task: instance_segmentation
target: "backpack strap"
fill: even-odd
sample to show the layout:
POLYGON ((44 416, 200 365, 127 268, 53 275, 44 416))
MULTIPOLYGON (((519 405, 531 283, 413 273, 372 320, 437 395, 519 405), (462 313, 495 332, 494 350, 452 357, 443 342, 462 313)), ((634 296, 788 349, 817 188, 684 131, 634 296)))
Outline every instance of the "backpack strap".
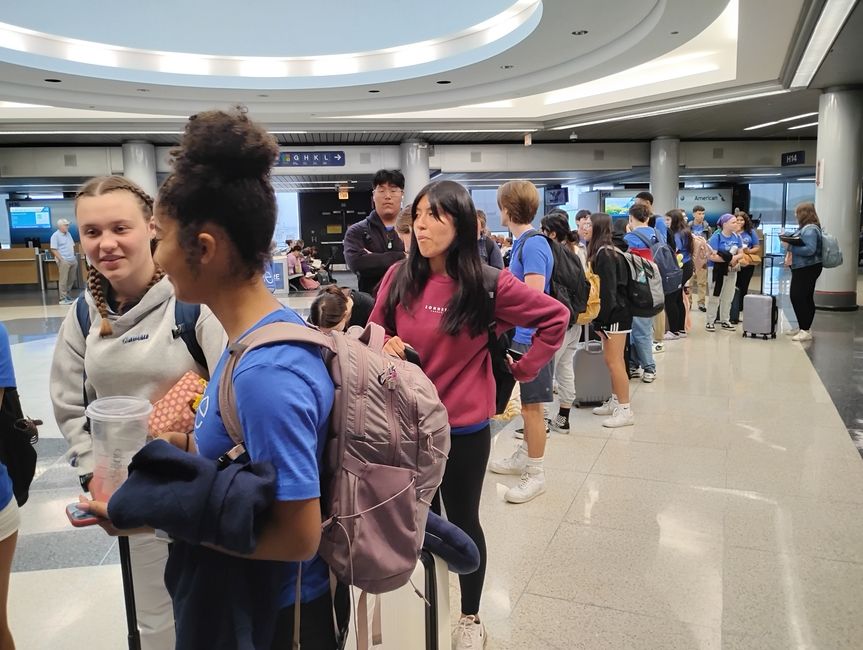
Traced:
MULTIPOLYGON (((646 244, 651 251, 654 244, 644 235, 634 230, 630 232, 633 234, 646 244)), ((654 232, 656 232, 655 230, 654 228, 654 232)), ((657 239, 659 239, 658 237, 657 235, 657 239)), ((658 243, 660 242, 655 242, 658 243)))
POLYGON ((85 298, 85 293, 83 293, 75 300, 75 305, 76 317, 83 336, 85 341, 91 328, 91 319, 88 305, 85 298))
POLYGON ((541 232, 534 229, 525 234, 522 238, 523 242, 519 248, 519 262, 523 265, 523 251, 528 239, 537 236, 541 236, 550 242, 549 238, 541 232))
POLYGON ((196 329, 198 319, 199 320, 201 309, 200 305, 196 304, 185 303, 177 300, 175 303, 174 315, 176 328, 172 330, 172 335, 174 339, 181 338, 185 344, 191 356, 200 367, 208 370, 207 361, 206 357, 197 338, 196 329))
MULTIPOLYGON (((227 453, 230 457, 244 442, 244 435, 237 411, 233 382, 233 375, 243 356, 250 351, 257 348, 284 342, 304 343, 319 346, 336 353, 336 346, 331 336, 310 327, 286 322, 276 322, 259 327, 240 340, 228 346, 229 353, 219 384, 219 407, 223 424, 228 434, 237 446, 227 453)), ((238 450, 237 457, 244 451, 238 450)))

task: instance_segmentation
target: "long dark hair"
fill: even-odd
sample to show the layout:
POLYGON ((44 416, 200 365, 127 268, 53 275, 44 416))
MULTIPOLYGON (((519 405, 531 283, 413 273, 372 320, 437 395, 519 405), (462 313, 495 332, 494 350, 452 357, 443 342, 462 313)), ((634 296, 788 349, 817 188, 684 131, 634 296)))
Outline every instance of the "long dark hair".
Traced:
POLYGON ((554 232, 556 241, 565 245, 569 245, 577 241, 577 237, 570 229, 567 216, 558 212, 551 212, 542 218, 541 223, 541 229, 549 233, 554 232))
POLYGON ((595 260, 598 253, 603 247, 613 246, 613 232, 612 219, 608 214, 602 213, 592 213, 590 217, 592 225, 592 235, 587 250, 588 259, 592 262, 595 260))
MULTIPOLYGON (((446 272, 456 283, 456 290, 449 302, 441 324, 444 333, 454 336, 466 327, 471 336, 478 336, 486 330, 491 318, 491 301, 483 285, 482 265, 477 246, 477 217, 475 207, 468 191, 461 185, 453 181, 444 180, 426 185, 417 195, 412 205, 412 222, 416 220, 418 204, 425 196, 428 200, 435 219, 442 220, 444 214, 452 217, 456 235, 446 257, 446 272)), ((396 309, 399 304, 410 310, 416 298, 420 296, 432 274, 429 260, 420 254, 414 231, 409 258, 396 269, 385 303, 384 317, 387 328, 396 332, 395 317, 396 309)))
POLYGON ((665 214, 671 218, 670 230, 674 235, 681 234, 683 246, 685 251, 692 255, 693 251, 693 245, 692 234, 686 221, 685 212, 680 209, 672 209, 665 214))

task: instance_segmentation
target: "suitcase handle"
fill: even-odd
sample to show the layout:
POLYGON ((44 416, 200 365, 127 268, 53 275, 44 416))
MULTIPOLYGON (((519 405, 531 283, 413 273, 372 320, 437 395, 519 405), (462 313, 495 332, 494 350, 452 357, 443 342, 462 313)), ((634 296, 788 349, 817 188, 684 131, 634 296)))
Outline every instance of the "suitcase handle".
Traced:
POLYGON ((601 354, 603 349, 602 348, 602 344, 600 341, 590 340, 585 343, 584 349, 589 353, 594 354, 601 354))

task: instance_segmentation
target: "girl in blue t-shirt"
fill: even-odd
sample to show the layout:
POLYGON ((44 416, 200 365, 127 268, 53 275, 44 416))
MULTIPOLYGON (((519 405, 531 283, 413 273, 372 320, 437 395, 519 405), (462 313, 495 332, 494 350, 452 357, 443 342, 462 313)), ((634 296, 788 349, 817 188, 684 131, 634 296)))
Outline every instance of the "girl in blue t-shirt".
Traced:
MULTIPOLYGON (((284 562, 274 620, 237 620, 237 626, 251 627, 257 650, 290 648, 294 629, 295 585, 302 561, 300 641, 303 647, 329 650, 337 648, 328 567, 317 554, 321 533, 320 480, 319 469, 335 393, 318 347, 284 342, 258 348, 245 354, 230 378, 222 377, 230 350, 218 361, 197 412, 194 435, 175 434, 173 444, 216 461, 234 447, 217 404, 220 382, 233 381, 237 414, 243 429, 245 446, 252 461, 270 463, 275 471, 275 498, 268 518, 257 532, 256 547, 247 560, 284 562)), ((264 128, 252 122, 242 110, 203 112, 189 119, 179 148, 172 152, 173 171, 159 190, 154 218, 157 241, 155 259, 173 284, 178 300, 207 305, 225 329, 230 343, 235 343, 251 331, 273 322, 305 323, 297 313, 284 307, 270 292, 262 277, 268 261, 277 213, 274 191, 270 179, 270 168, 279 151, 276 141, 264 128)), ((212 624, 202 615, 199 620, 177 622, 177 636, 183 636, 182 623, 206 627, 212 624)), ((200 600, 203 594, 178 591, 173 597, 200 600)), ((192 566, 179 565, 177 572, 197 570, 192 566)))
MULTIPOLYGON (((12 562, 17 540, 17 533, 20 523, 18 506, 13 494, 12 482, 4 465, 0 463, 0 648, 14 648, 14 643, 8 625, 7 610, 8 588, 12 562)), ((6 390, 16 390, 16 383, 7 331, 2 323, 0 323, 0 405, 3 405, 6 398, 6 390)))
POLYGON ((718 221, 718 229, 709 240, 708 244, 711 250, 708 258, 709 280, 710 288, 708 298, 706 329, 711 332, 715 331, 715 323, 719 322, 722 329, 728 331, 736 331, 736 326, 729 321, 739 263, 743 256, 743 241, 737 233, 737 218, 731 214, 723 214, 718 221))
POLYGON ((693 240, 687 224, 685 211, 679 209, 672 209, 665 215, 670 218, 669 230, 673 234, 678 261, 682 268, 682 280, 681 289, 666 296, 665 304, 668 323, 668 329, 667 338, 677 338, 686 336, 686 319, 687 309, 684 295, 687 283, 693 275, 694 268, 693 261, 693 240))
POLYGON ((741 265, 737 275, 736 285, 737 289, 738 312, 743 312, 743 301, 748 289, 756 267, 761 262, 755 262, 751 256, 755 255, 758 260, 761 255, 761 243, 751 218, 745 211, 737 214, 738 220, 739 233, 746 254, 741 261, 741 265))

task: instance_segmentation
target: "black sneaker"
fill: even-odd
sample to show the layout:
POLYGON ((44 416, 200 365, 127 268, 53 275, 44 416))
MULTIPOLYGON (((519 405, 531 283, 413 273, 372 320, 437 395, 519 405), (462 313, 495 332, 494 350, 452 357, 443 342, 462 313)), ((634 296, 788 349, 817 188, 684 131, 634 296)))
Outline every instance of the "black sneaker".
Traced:
POLYGON ((551 429, 558 433, 567 434, 570 432, 570 428, 568 419, 558 414, 550 421, 550 425, 551 429))
POLYGON ((737 327, 733 324, 728 322, 722 322, 721 324, 721 328, 726 331, 736 331, 737 327))
POLYGON ((644 372, 642 368, 630 368, 628 372, 629 379, 637 379, 642 377, 644 372))
POLYGON ((698 306, 699 311, 707 313, 705 312, 707 311, 706 306, 702 305, 701 305, 698 306))
POLYGON ((712 322, 708 322, 705 327, 708 332, 714 332, 716 331, 715 324, 712 322))
MULTIPOLYGON (((524 439, 524 428, 520 428, 515 430, 514 437, 517 439, 524 439)), ((545 420, 545 426, 546 430, 547 438, 550 437, 550 426, 551 422, 547 417, 545 420)))

